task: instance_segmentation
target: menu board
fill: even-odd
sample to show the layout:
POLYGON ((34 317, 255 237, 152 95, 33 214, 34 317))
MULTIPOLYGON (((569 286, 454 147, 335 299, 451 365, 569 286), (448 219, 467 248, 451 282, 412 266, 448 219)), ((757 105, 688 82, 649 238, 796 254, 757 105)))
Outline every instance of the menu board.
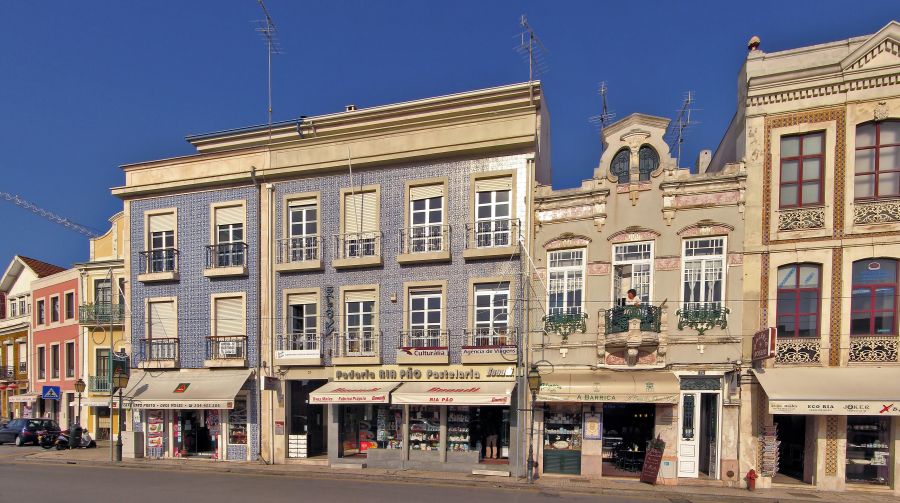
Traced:
POLYGON ((640 478, 641 482, 655 485, 658 476, 665 447, 665 442, 658 437, 650 442, 646 453, 640 478))
POLYGON ((777 438, 777 425, 762 427, 762 432, 759 438, 761 445, 761 454, 760 475, 766 477, 772 477, 779 471, 779 450, 780 442, 777 438))
POLYGON ((148 455, 151 457, 162 457, 164 450, 165 427, 164 412, 159 410, 147 411, 147 435, 148 455))

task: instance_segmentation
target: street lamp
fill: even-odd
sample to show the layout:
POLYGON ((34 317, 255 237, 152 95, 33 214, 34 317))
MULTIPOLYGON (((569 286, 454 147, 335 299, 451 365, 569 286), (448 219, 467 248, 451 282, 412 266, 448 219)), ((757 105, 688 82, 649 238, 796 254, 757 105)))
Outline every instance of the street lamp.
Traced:
POLYGON ((536 365, 532 365, 527 375, 528 386, 531 393, 531 432, 529 436, 529 450, 527 464, 527 479, 528 483, 533 483, 534 479, 534 469, 535 465, 534 452, 534 432, 536 396, 540 389, 541 383, 541 375, 536 365))
POLYGON ((122 441, 122 431, 124 422, 123 411, 123 391, 128 386, 129 376, 121 371, 120 369, 117 369, 112 378, 112 385, 118 389, 119 396, 118 415, 118 433, 116 442, 115 455, 114 461, 121 462, 123 446, 122 441))
POLYGON ((75 389, 78 394, 77 410, 76 417, 76 424, 81 426, 80 419, 81 407, 81 403, 82 393, 86 390, 86 385, 84 381, 80 378, 76 380, 74 385, 75 389))

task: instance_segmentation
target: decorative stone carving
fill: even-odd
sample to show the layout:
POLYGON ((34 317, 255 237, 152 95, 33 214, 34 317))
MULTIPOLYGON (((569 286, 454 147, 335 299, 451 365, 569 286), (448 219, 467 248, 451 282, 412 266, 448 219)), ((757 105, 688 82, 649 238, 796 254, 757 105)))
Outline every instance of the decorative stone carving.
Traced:
POLYGON ((666 307, 644 306, 630 309, 614 308, 608 311, 601 310, 599 314, 597 353, 601 364, 613 366, 618 365, 652 365, 664 362, 667 348, 667 323, 664 321, 667 313, 666 307))
POLYGON ((853 207, 855 224, 874 224, 894 222, 900 222, 900 200, 885 200, 887 201, 856 202, 853 207))
POLYGON ((587 265, 587 274, 595 276, 608 275, 610 272, 610 264, 605 262, 592 262, 587 265))
POLYGON ((613 233, 607 238, 609 242, 616 243, 652 240, 660 236, 660 233, 654 230, 636 226, 629 226, 631 227, 613 233))
POLYGON ((776 352, 775 361, 779 364, 797 364, 801 365, 816 364, 821 362, 821 344, 819 339, 807 339, 799 338, 797 339, 778 340, 776 344, 776 352))
POLYGON ((898 343, 900 340, 896 337, 851 337, 850 342, 849 362, 898 362, 898 343))
POLYGON ((586 247, 591 241, 589 237, 566 232, 545 242, 543 246, 545 250, 552 250, 568 248, 586 247))
POLYGON ((655 270, 660 271, 665 271, 678 270, 680 267, 680 257, 674 256, 676 257, 657 257, 655 260, 655 270))
POLYGON ((737 252, 727 253, 727 262, 728 266, 739 266, 743 265, 743 254, 737 252))
POLYGON ((702 220, 696 223, 686 226, 679 230, 677 234, 682 237, 695 237, 717 235, 726 235, 733 231, 734 227, 730 225, 709 220, 702 220))
POLYGON ((881 101, 875 106, 873 115, 875 121, 887 119, 889 115, 889 108, 886 101, 881 101))
POLYGON ((825 208, 797 208, 799 209, 780 210, 778 214, 778 230, 785 231, 815 229, 824 228, 825 224, 825 208))
POLYGON ((697 194, 676 195, 674 202, 675 208, 702 207, 706 207, 735 204, 740 201, 740 194, 738 190, 730 190, 722 192, 697 194))
POLYGON ((537 212, 537 218, 538 222, 543 223, 576 219, 581 218, 588 218, 593 216, 593 205, 580 205, 571 207, 543 210, 537 212))

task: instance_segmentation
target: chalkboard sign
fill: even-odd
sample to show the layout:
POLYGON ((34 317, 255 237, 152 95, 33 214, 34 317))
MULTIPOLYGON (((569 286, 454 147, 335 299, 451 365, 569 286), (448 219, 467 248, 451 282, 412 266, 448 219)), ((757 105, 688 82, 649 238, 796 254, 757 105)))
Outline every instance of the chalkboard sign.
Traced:
POLYGON ((649 484, 655 484, 658 476, 665 447, 665 442, 661 440, 658 435, 656 439, 651 441, 646 453, 641 474, 640 481, 649 484))

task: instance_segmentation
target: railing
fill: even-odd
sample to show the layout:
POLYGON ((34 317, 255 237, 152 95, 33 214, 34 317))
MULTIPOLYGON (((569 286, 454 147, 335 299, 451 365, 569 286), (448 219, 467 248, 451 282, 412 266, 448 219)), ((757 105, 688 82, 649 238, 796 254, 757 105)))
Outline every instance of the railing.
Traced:
POLYGON ((27 363, 25 362, 19 362, 18 367, 18 372, 21 373, 26 373, 27 371, 27 363))
POLYGON ((633 319, 640 319, 640 330, 647 332, 655 332, 659 333, 661 330, 661 307, 650 305, 638 305, 636 306, 617 306, 605 311, 604 315, 605 319, 605 334, 611 334, 627 332, 629 329, 629 321, 633 319))
POLYGON ((450 225, 431 225, 415 226, 399 230, 400 254, 408 254, 438 252, 448 250, 450 243, 450 225))
POLYGON ((0 379, 14 379, 15 377, 14 367, 10 366, 0 366, 0 379))
POLYGON ((153 273, 176 272, 178 269, 178 259, 179 251, 175 248, 160 249, 144 251, 139 253, 140 263, 140 271, 144 273, 153 273))
POLYGON ((586 324, 587 314, 579 312, 557 312, 544 316, 542 319, 544 326, 543 331, 548 334, 555 333, 561 336, 565 339, 575 331, 586 332, 587 328, 586 324))
POLYGON ((448 346, 449 332, 445 330, 426 328, 417 328, 405 332, 401 332, 401 338, 400 347, 405 348, 442 348, 448 346))
POLYGON ((243 242, 235 242, 231 243, 223 243, 206 246, 206 268, 209 269, 233 267, 242 267, 246 265, 248 245, 243 242))
POLYGON ((79 324, 121 324, 124 320, 125 308, 124 304, 119 303, 101 302, 83 305, 79 307, 79 324))
POLYGON ((208 336, 206 342, 206 356, 209 360, 232 359, 242 359, 246 358, 247 336, 208 336))
POLYGON ((382 235, 380 231, 374 232, 352 233, 336 236, 336 258, 343 259, 375 257, 381 255, 382 235))
POLYGON ((179 349, 179 338, 152 338, 141 340, 141 354, 142 360, 153 362, 178 361, 179 349))
POLYGON ((465 346, 474 347, 492 347, 515 346, 517 342, 517 334, 515 330, 507 327, 479 327, 474 329, 465 331, 465 346))
POLYGON ((98 376, 88 376, 88 390, 91 392, 107 393, 111 392, 112 387, 111 384, 111 378, 107 375, 98 376))
POLYGON ((515 245, 518 241, 519 223, 518 219, 492 219, 490 220, 479 220, 473 223, 466 224, 466 249, 472 249, 506 247, 515 245))
POLYGON ((678 329, 682 330, 686 327, 696 330, 701 336, 708 330, 717 327, 724 329, 727 327, 727 316, 729 309, 717 302, 695 303, 685 303, 684 307, 678 310, 676 314, 678 317, 678 329))
POLYGON ((300 351, 321 354, 321 342, 322 338, 320 333, 315 330, 307 330, 305 331, 293 331, 286 334, 278 335, 277 340, 277 348, 281 351, 300 351))
POLYGON ((321 240, 319 236, 303 236, 301 237, 294 237, 278 240, 276 247, 276 262, 280 264, 287 263, 297 263, 318 260, 321 255, 320 250, 321 240))
POLYGON ((379 355, 380 332, 373 330, 349 330, 341 333, 334 338, 334 357, 370 357, 379 355))

